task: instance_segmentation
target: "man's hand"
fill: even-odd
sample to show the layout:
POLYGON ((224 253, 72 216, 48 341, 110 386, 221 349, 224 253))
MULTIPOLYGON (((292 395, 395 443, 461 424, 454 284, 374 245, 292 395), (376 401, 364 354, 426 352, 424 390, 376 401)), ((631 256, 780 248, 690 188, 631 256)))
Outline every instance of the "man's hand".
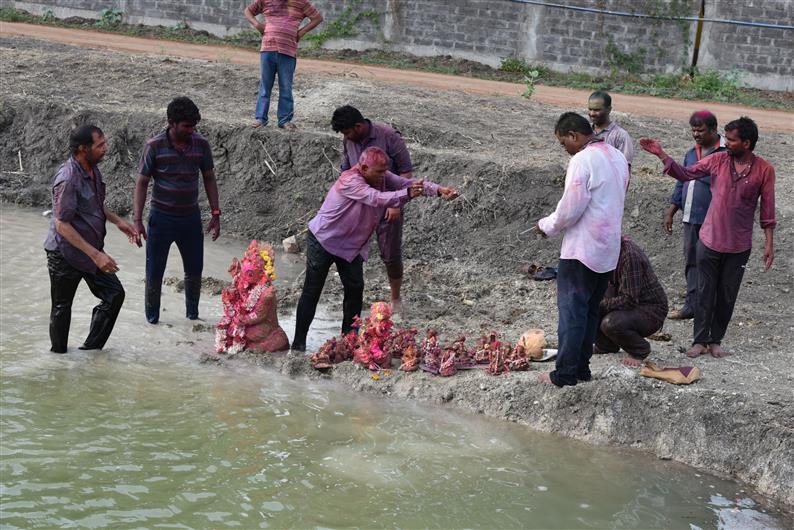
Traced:
POLYGON ((535 223, 537 224, 532 229, 534 233, 540 235, 541 237, 546 238, 547 236, 545 232, 540 228, 539 223, 535 223))
POLYGON ((142 246, 141 237, 136 228, 131 224, 125 221, 121 221, 118 225, 119 230, 127 236, 130 243, 140 247, 142 246))
POLYGON ((102 252, 98 251, 96 255, 92 257, 92 259, 99 269, 104 272, 109 273, 114 273, 118 272, 119 268, 114 259, 108 255, 102 252))
MULTIPOLYGON (((138 235, 138 242, 142 237, 143 241, 147 239, 147 233, 144 225, 142 221, 139 220, 134 222, 134 227, 138 235)), ((141 246, 139 242, 138 247, 139 246, 141 246)))
POLYGON ((644 150, 661 158, 664 156, 664 152, 661 146, 657 140, 649 138, 640 138, 639 142, 641 146, 644 150))
POLYGON ((401 216, 401 212, 400 208, 387 208, 387 210, 384 219, 389 223, 395 222, 395 221, 399 220, 401 216))
POLYGON ((263 37, 265 30, 265 25, 259 22, 257 22, 256 26, 255 24, 255 28, 263 37))
POLYGON ((422 178, 413 182, 409 188, 409 197, 412 199, 420 196, 424 194, 424 182, 422 178))
POLYGON ((207 226, 206 233, 211 233, 213 241, 217 240, 220 234, 220 216, 216 215, 213 215, 210 221, 207 226))
POLYGON ((768 271, 772 267, 774 260, 774 252, 772 244, 766 244, 763 257, 764 267, 764 272, 768 271))
POLYGON ((664 217, 663 224, 664 231, 669 235, 673 234, 672 233, 673 221, 673 213, 668 210, 664 217))
POLYGON ((453 200, 459 196, 459 193, 457 189, 449 187, 439 187, 438 192, 439 196, 444 200, 449 201, 453 200))

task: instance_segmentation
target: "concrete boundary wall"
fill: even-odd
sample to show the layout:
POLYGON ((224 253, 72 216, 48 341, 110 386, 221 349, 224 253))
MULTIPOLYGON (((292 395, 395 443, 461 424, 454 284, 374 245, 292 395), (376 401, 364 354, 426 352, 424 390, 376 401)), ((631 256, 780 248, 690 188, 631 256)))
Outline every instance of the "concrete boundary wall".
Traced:
MULTIPOLYGON (((354 37, 327 41, 326 47, 358 49, 381 48, 423 56, 446 55, 498 66, 504 57, 518 57, 532 64, 543 64, 555 70, 594 73, 635 69, 644 73, 675 73, 690 66, 697 24, 612 16, 530 5, 505 0, 313 0, 328 22, 335 20, 350 6, 354 12, 367 10, 379 13, 378 21, 362 20, 354 37)), ((751 87, 794 91, 794 31, 705 23, 698 62, 699 68, 738 73, 742 82, 751 87)), ((172 26, 180 22, 223 37, 249 28, 242 15, 246 0, 40 0, 36 2, 0 0, 0 4, 41 14, 50 9, 59 19, 71 16, 98 18, 102 9, 115 8, 123 10, 127 23, 172 26)), ((783 24, 794 22, 794 0, 706 0, 706 17, 783 24)), ((618 11, 656 13, 678 16, 697 16, 700 0, 565 0, 565 4, 618 11)))

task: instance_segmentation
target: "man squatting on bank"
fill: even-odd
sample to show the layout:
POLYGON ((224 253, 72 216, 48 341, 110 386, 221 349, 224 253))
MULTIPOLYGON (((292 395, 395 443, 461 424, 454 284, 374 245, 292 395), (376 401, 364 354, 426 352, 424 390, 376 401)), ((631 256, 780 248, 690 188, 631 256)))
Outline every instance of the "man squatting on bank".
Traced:
POLYGON ((94 125, 83 125, 72 131, 69 140, 71 156, 57 171, 52 188, 53 213, 47 238, 44 244, 51 286, 51 309, 49 329, 52 353, 66 353, 71 319, 71 309, 74 297, 81 280, 85 281, 92 293, 102 301, 93 310, 89 333, 79 350, 101 349, 109 338, 125 298, 125 292, 115 273, 120 269, 115 260, 104 252, 105 226, 108 220, 119 228, 133 244, 140 246, 134 227, 105 206, 105 184, 97 165, 107 153, 107 143, 103 132, 94 125))
POLYGON ((171 245, 175 242, 182 258, 184 271, 186 318, 193 320, 198 319, 203 265, 203 236, 201 214, 198 203, 199 187, 199 174, 201 174, 211 210, 211 217, 206 230, 215 241, 220 235, 220 215, 217 186, 211 149, 207 140, 194 130, 201 117, 198 107, 188 97, 177 97, 167 107, 168 126, 165 131, 152 138, 146 143, 141 158, 134 199, 134 219, 136 232, 146 240, 145 316, 149 323, 156 324, 159 320, 162 282, 171 245), (149 184, 154 179, 147 233, 143 225, 142 217, 149 184))
POLYGON ((636 367, 651 353, 651 347, 646 338, 662 328, 668 309, 668 302, 666 294, 655 273, 649 260, 641 248, 628 236, 624 235, 621 239, 619 260, 610 280, 605 294, 600 303, 600 318, 593 352, 597 354, 616 353, 622 348, 627 354, 623 361, 626 365, 636 367))
POLYGON ((540 375, 540 381, 561 387, 592 379, 589 364, 598 327, 600 303, 619 259, 621 240, 621 227, 626 189, 629 181, 629 169, 625 156, 618 150, 595 136, 590 124, 585 118, 575 112, 565 112, 559 119, 555 127, 555 136, 571 158, 568 165, 563 194, 554 212, 536 223, 535 231, 544 236, 554 236, 564 231, 557 277, 558 325, 558 352, 555 371, 540 375))
MULTIPOLYGON (((344 138, 341 165, 341 171, 347 171, 356 164, 364 150, 369 147, 378 147, 386 153, 389 159, 389 171, 402 177, 411 179, 413 175, 413 164, 407 147, 399 131, 384 123, 371 121, 363 117, 359 110, 351 106, 347 105, 334 110, 331 122, 332 128, 336 133, 342 133, 344 138)), ((401 309, 400 293, 403 277, 402 247, 404 208, 397 208, 387 208, 377 227, 377 240, 381 258, 385 266, 390 285, 392 312, 397 314, 401 309)), ((387 185, 386 191, 396 191, 387 185)))
POLYGON ((710 175, 712 200, 701 229, 697 250, 698 291, 694 319, 693 345, 687 353, 690 358, 708 353, 715 357, 728 355, 721 345, 731 317, 751 249, 754 214, 760 199, 760 224, 765 236, 765 247, 763 255, 764 270, 768 270, 774 262, 773 236, 775 225, 775 171, 771 164, 753 153, 758 139, 758 129, 753 120, 743 117, 726 124, 724 136, 726 151, 713 154, 688 167, 680 166, 666 153, 655 139, 644 138, 640 140, 641 147, 664 162, 664 172, 682 182, 694 180, 710 175))
MULTIPOLYGON (((665 215, 663 225, 665 231, 669 236, 673 230, 673 217, 677 211, 682 210, 682 232, 686 287, 686 297, 683 307, 670 313, 669 318, 675 320, 687 320, 693 318, 697 302, 697 275, 696 254, 700 231, 711 202, 710 175, 699 179, 685 182, 676 181, 670 201, 670 205, 665 215)), ((715 152, 725 151, 723 138, 719 135, 716 116, 708 111, 699 111, 692 114, 689 121, 691 134, 696 144, 684 155, 683 166, 689 167, 715 152)))
POLYGON ((344 289, 342 330, 343 335, 351 330, 354 317, 361 314, 364 287, 363 262, 368 258, 368 241, 385 214, 386 208, 396 208, 421 195, 432 197, 439 196, 445 200, 453 200, 459 193, 453 188, 447 188, 428 181, 407 179, 388 171, 390 157, 379 147, 370 147, 363 151, 356 165, 339 176, 329 191, 317 215, 309 222, 306 245, 306 272, 302 292, 297 306, 295 335, 292 344, 292 351, 306 351, 306 338, 331 265, 336 265, 344 289))

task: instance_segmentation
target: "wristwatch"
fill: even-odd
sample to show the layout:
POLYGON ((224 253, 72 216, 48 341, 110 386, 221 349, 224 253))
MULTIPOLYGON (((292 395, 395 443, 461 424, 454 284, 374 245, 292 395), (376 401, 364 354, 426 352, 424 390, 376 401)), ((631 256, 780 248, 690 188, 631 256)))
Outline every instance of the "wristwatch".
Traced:
POLYGON ((216 216, 220 216, 221 214, 221 210, 217 209, 213 209, 211 212, 211 215, 216 216))

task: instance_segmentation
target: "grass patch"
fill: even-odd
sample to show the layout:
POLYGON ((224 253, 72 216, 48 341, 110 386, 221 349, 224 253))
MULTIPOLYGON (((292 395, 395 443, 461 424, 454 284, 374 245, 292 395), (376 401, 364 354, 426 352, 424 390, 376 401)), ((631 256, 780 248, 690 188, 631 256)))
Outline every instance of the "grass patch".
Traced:
MULTIPOLYGON (((402 69, 427 71, 445 74, 526 84, 529 77, 534 85, 560 86, 588 90, 608 90, 615 93, 640 94, 669 98, 723 102, 762 108, 794 110, 794 93, 741 87, 741 77, 739 71, 725 75, 715 71, 696 72, 694 78, 684 74, 640 75, 633 66, 642 58, 628 55, 619 57, 623 70, 616 67, 601 75, 553 72, 545 66, 527 64, 523 59, 512 57, 504 58, 498 70, 479 63, 449 56, 420 57, 408 54, 375 49, 362 51, 346 50, 328 50, 314 46, 299 50, 302 57, 376 65, 402 69)), ((123 14, 115 10, 102 11, 99 21, 78 17, 58 19, 48 10, 42 17, 12 8, 0 8, 0 21, 20 22, 115 33, 120 34, 202 44, 224 45, 257 50, 262 37, 254 30, 246 30, 225 38, 216 37, 205 31, 195 30, 183 22, 171 27, 134 25, 123 23, 123 14)), ((346 25, 340 33, 345 33, 349 29, 346 25)), ((308 34, 306 40, 313 41, 308 34)))

